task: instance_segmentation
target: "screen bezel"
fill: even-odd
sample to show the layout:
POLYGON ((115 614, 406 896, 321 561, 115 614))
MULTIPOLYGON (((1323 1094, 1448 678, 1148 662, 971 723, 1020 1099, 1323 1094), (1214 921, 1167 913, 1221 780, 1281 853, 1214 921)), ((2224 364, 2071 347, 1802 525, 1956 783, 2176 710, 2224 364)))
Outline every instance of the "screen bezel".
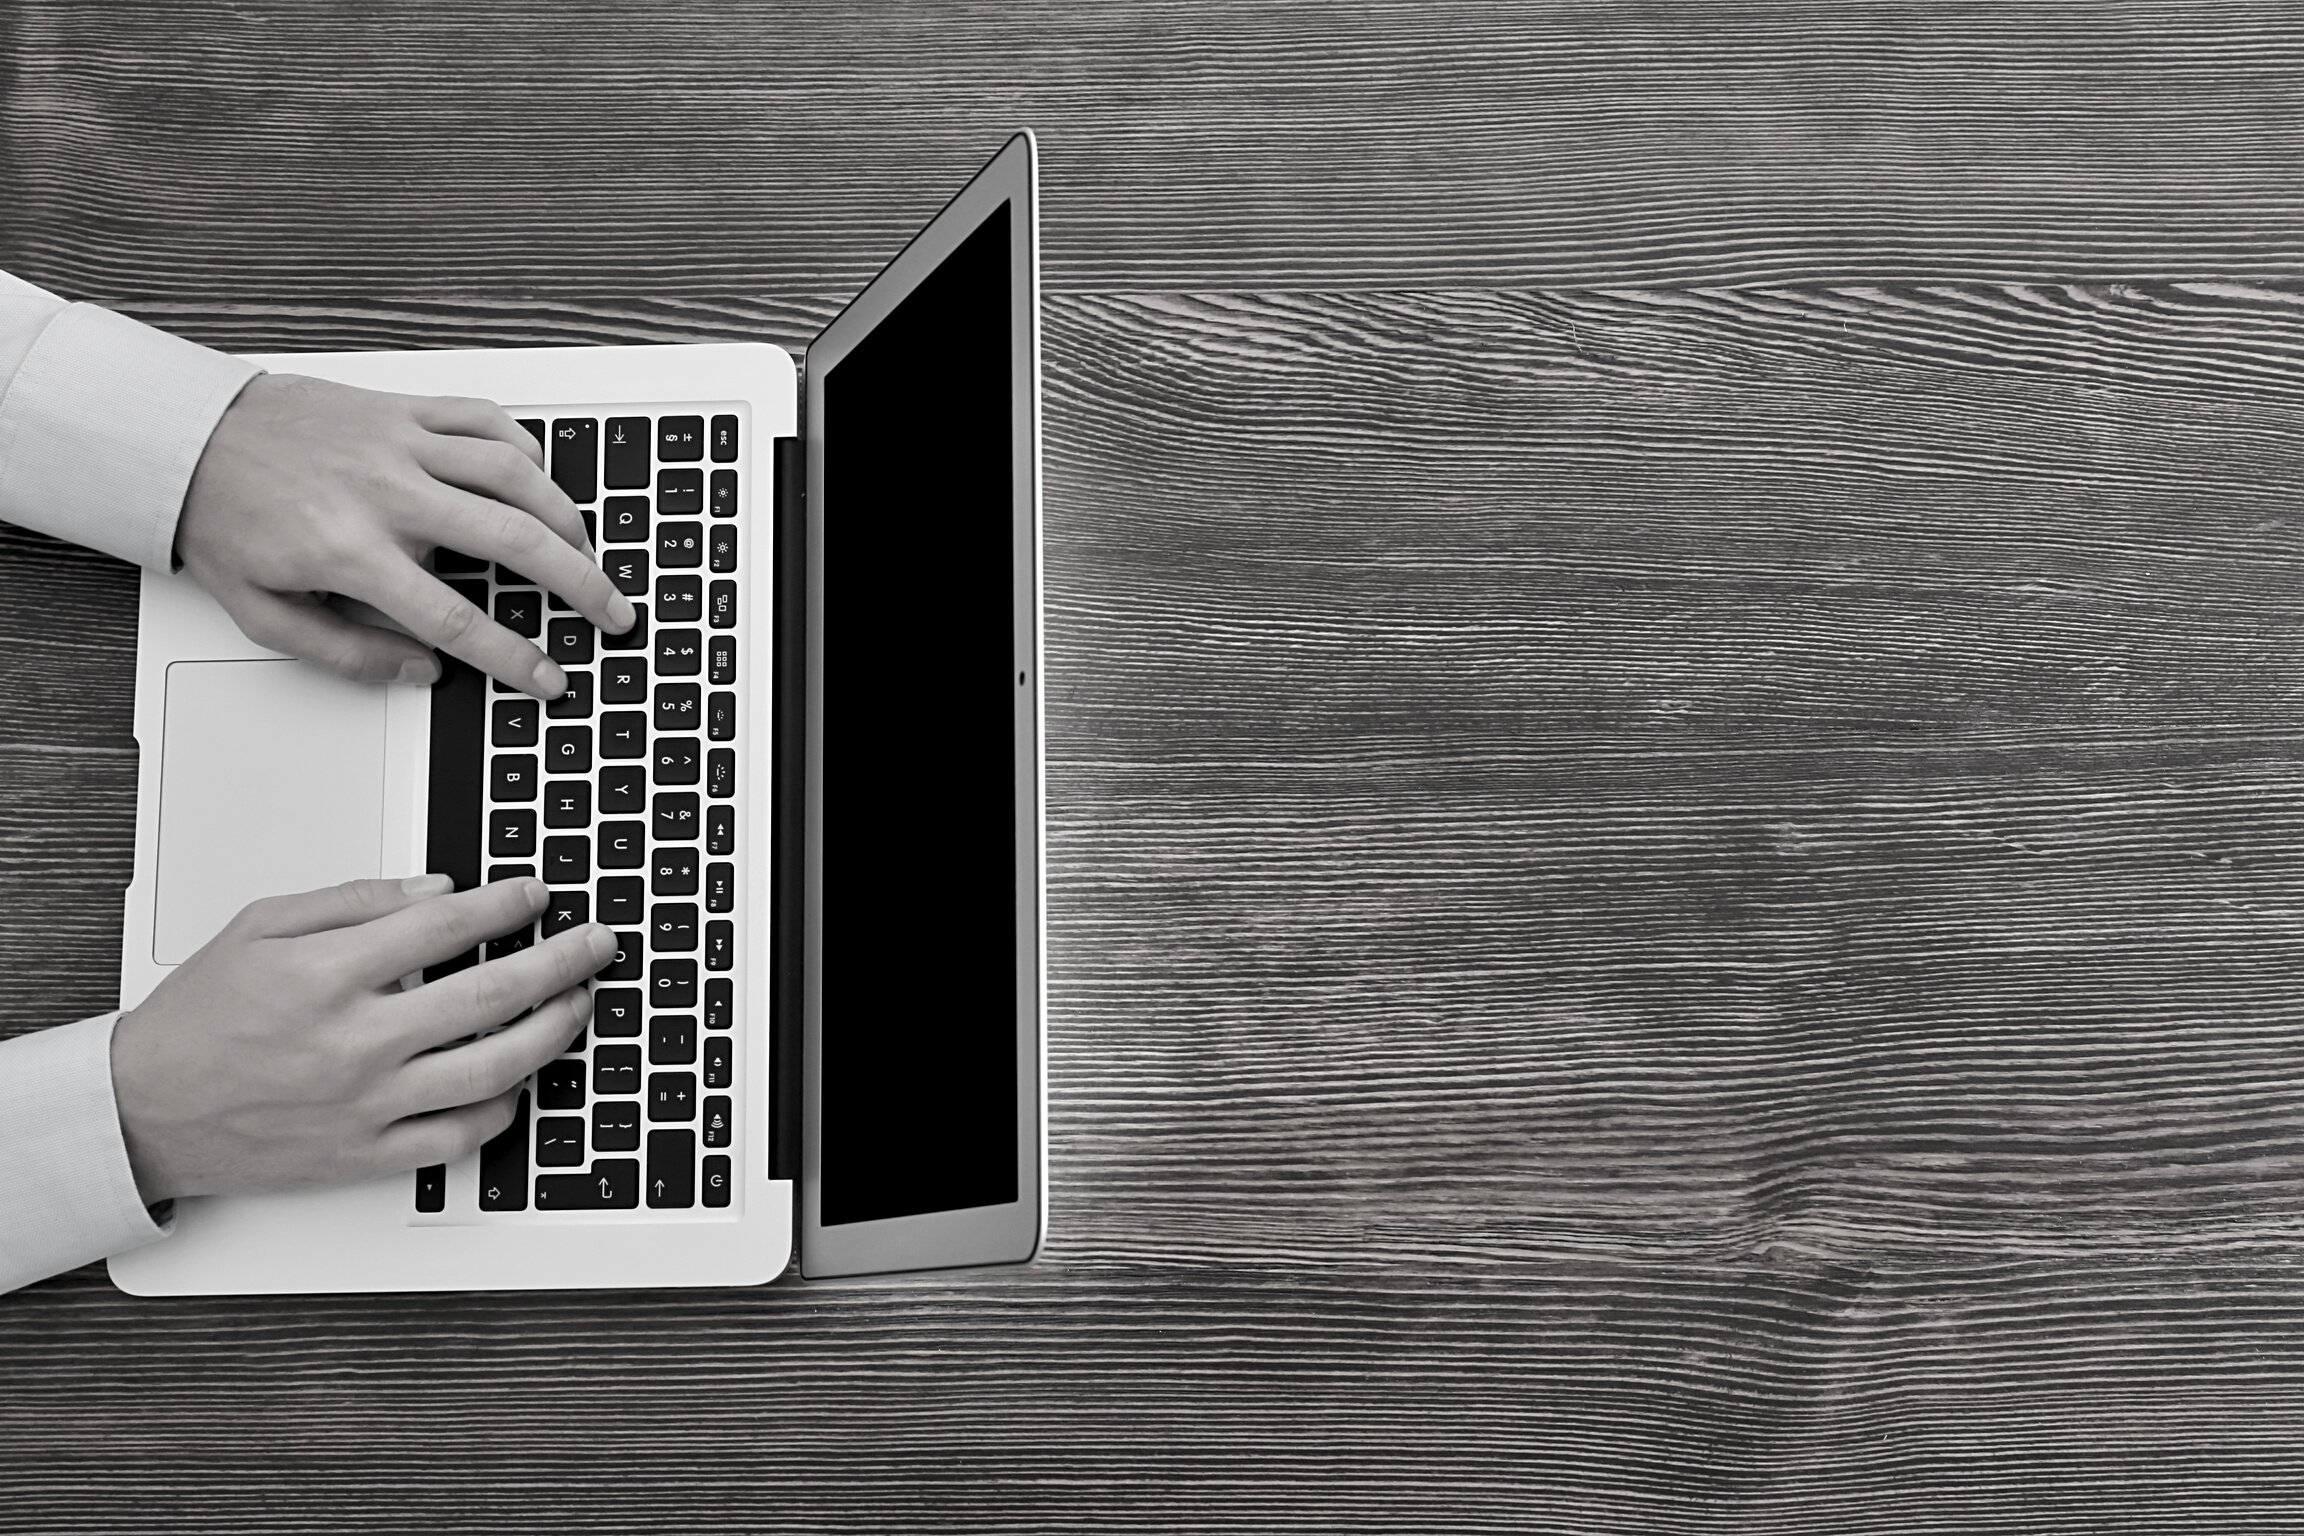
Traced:
POLYGON ((806 581, 803 888, 803 1074, 799 1242, 803 1276, 815 1277, 1028 1261, 1039 1249, 1045 1205, 1045 1100, 1042 1036, 1044 951, 1041 718, 1038 249, 1036 207, 1036 143, 1029 130, 1018 133, 818 337, 807 351, 804 390, 806 581), (821 1221, 821 1181, 823 621, 826 503, 823 469, 825 376, 1004 200, 1011 204, 1012 633, 1019 681, 1013 714, 1017 903, 1017 1200, 1003 1204, 828 1226, 821 1221))

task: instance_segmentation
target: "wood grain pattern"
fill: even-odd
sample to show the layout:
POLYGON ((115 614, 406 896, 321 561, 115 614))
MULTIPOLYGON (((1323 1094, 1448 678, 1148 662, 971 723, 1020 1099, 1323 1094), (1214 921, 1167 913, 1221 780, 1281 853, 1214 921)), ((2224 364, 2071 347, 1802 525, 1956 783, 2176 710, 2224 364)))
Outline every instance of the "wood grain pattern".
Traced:
POLYGON ((390 292, 850 293, 1020 124, 1043 133, 1048 276, 1064 289, 1367 288, 1925 278, 2052 281, 2293 276, 2304 254, 2295 181, 2304 41, 2280 0, 1951 7, 1920 1, 1734 0, 1692 8, 1593 3, 1123 3, 1073 7, 610 4, 597 0, 366 0, 356 8, 197 0, 151 8, 81 0, 13 0, 0 76, 0 239, 20 270, 91 297, 390 292))
MULTIPOLYGON (((0 11, 0 211, 0 263, 238 350, 807 337, 1007 122, 1046 124, 1052 1192, 1050 1245, 1030 1271, 745 1292, 139 1302, 86 1270, 0 1301, 0 1531, 1503 1531, 1615 1536, 2295 1531, 2304 1525, 2304 1073, 2304 699, 2304 286, 2295 280, 2294 32, 2266 6, 1906 7, 1102 7, 1079 15, 505 4, 480 9, 17 6, 0 11), (707 187, 730 235, 708 244, 660 219, 707 187)), ((0 530, 0 1030, 90 1012, 110 997, 130 844, 129 573, 31 534, 0 530)))

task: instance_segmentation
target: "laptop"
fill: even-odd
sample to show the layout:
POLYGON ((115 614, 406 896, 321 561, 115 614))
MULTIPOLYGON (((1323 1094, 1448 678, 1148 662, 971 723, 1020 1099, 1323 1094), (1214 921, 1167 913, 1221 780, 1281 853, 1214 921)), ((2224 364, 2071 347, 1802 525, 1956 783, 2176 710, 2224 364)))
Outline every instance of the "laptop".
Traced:
MULTIPOLYGON (((585 513, 606 571, 642 616, 628 636, 604 636, 516 572, 440 549, 439 579, 562 662, 571 695, 544 706, 452 660, 431 688, 354 684, 254 645, 189 577, 143 574, 134 718, 140 761, 134 876, 126 894, 120 996, 132 1008, 252 899, 353 879, 445 871, 458 885, 540 874, 552 891, 541 932, 598 918, 619 936, 584 1034, 526 1084, 514 1126, 469 1159, 342 1188, 178 1200, 172 1237, 109 1261, 114 1283, 139 1295, 757 1285, 797 1267, 808 1278, 1025 1261, 1038 1252, 1045 1204, 1036 145, 1018 134, 795 360, 767 344, 259 356, 257 364, 389 391, 490 397, 539 438, 552 476, 585 513)), ((535 940, 533 930, 432 969, 431 978, 535 940)))

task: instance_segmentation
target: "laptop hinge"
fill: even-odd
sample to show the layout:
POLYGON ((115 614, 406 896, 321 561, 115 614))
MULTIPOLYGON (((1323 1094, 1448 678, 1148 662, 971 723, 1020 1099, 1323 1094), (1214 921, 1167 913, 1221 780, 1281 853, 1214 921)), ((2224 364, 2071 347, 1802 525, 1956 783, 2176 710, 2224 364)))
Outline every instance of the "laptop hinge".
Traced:
POLYGON ((806 528, 804 444, 797 436, 774 441, 773 514, 777 575, 772 764, 772 795, 777 851, 772 909, 773 985, 769 1036, 771 1127, 768 1177, 796 1180, 800 1172, 803 1020, 804 785, 806 528))

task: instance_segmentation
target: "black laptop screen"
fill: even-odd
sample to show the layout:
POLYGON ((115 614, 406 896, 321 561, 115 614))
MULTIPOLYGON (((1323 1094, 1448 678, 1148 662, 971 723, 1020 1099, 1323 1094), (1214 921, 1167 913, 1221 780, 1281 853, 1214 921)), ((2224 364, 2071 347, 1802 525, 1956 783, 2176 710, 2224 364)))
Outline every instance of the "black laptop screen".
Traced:
POLYGON ((1013 633, 1010 206, 1004 202, 822 378, 824 495, 821 852, 820 1221, 832 1225, 1007 1203, 1017 1198, 1017 963, 1013 633))

